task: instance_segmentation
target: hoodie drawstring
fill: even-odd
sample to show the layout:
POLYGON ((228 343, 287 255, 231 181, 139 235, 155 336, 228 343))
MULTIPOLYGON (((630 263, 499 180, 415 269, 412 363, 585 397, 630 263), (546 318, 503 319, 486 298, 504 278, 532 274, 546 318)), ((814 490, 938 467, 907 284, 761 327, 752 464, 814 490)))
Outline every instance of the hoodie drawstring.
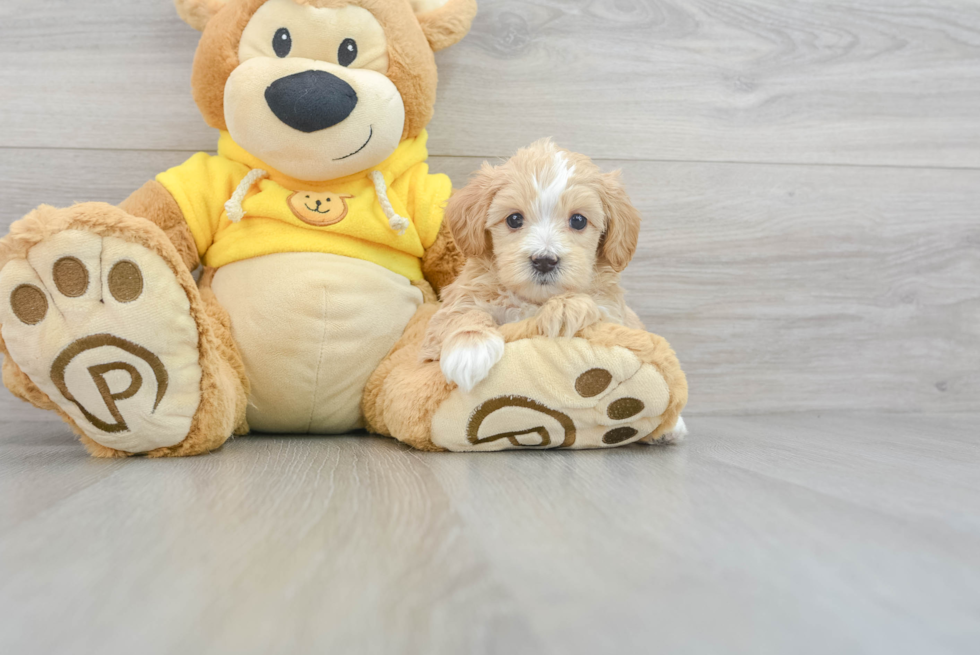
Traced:
MULTIPOLYGON (((230 200, 225 203, 225 208, 230 222, 237 223, 244 219, 246 213, 243 208, 242 204, 251 188, 261 180, 269 177, 269 173, 261 169, 253 169, 245 177, 238 186, 230 200)), ((410 225, 410 221, 396 213, 389 199, 387 186, 382 171, 371 171, 370 176, 374 184, 378 200, 385 215, 388 219, 390 228, 403 237, 410 225)))
POLYGON ((379 171, 372 171, 370 176, 374 183, 378 200, 389 222, 391 229, 397 232, 400 236, 404 236, 410 224, 409 220, 397 214, 394 209, 388 197, 387 188, 383 173, 379 171))
POLYGON ((249 190, 260 180, 269 177, 268 171, 260 169, 252 169, 245 177, 238 186, 231 199, 225 203, 225 209, 231 222, 236 223, 240 222, 245 216, 245 212, 242 205, 249 190))

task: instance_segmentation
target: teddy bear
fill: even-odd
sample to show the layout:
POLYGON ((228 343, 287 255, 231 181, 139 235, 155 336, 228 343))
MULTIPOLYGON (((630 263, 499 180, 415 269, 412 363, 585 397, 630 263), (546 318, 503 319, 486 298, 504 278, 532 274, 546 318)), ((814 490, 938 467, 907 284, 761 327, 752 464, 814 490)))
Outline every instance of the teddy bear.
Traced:
POLYGON ((687 399, 687 384, 674 353, 662 337, 602 323, 568 339, 545 339, 526 324, 505 325, 506 354, 487 380, 466 394, 444 379, 437 364, 423 362, 418 353, 429 320, 438 308, 438 291, 453 280, 464 260, 442 220, 453 187, 448 177, 428 172, 426 127, 433 113, 438 79, 434 54, 464 38, 476 14, 476 0, 175 0, 179 16, 203 32, 193 66, 192 93, 206 122, 220 132, 216 155, 201 153, 149 181, 119 205, 84 203, 61 209, 43 205, 15 223, 0 243, 0 338, 4 385, 18 397, 62 416, 92 455, 105 458, 191 456, 218 450, 231 436, 259 432, 278 434, 342 434, 361 429, 426 450, 468 451, 557 448, 603 448, 668 438, 687 399))

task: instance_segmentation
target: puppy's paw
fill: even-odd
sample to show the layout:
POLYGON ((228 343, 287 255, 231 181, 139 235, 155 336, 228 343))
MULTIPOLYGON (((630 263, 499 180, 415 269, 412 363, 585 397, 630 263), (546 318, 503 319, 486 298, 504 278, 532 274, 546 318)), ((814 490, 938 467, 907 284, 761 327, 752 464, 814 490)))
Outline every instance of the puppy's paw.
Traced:
POLYGON ((650 445, 660 445, 677 443, 683 441, 690 434, 683 417, 678 417, 677 422, 673 428, 655 440, 642 439, 639 443, 644 443, 650 445))
POLYGON ((503 338, 499 334, 476 333, 465 333, 456 337, 444 349, 440 359, 441 370, 448 381, 456 383, 461 390, 468 393, 487 377, 492 369, 502 358, 505 346, 503 338))
POLYGON ((573 337, 581 330, 603 320, 603 315, 593 297, 582 294, 570 294, 552 298, 543 305, 536 318, 538 327, 542 335, 549 338, 568 337, 573 337))

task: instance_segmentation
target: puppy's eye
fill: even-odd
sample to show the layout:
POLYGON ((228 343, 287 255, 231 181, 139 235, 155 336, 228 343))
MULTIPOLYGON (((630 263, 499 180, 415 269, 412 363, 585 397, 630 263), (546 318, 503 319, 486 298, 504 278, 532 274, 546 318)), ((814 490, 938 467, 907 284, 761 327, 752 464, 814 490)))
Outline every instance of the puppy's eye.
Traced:
POLYGON ((340 65, 347 67, 351 65, 356 59, 358 55, 358 49, 355 39, 347 38, 342 43, 338 52, 338 61, 340 65))
POLYGON ((292 39, 289 30, 285 28, 279 28, 274 36, 272 45, 275 53, 279 58, 284 58, 288 56, 292 48, 292 39))
POLYGON ((523 225, 525 220, 522 214, 516 213, 509 216, 506 221, 508 226, 512 229, 520 229, 523 225))
POLYGON ((575 214, 570 218, 569 223, 570 227, 574 230, 579 231, 585 230, 588 225, 588 221, 587 218, 580 214, 575 214))

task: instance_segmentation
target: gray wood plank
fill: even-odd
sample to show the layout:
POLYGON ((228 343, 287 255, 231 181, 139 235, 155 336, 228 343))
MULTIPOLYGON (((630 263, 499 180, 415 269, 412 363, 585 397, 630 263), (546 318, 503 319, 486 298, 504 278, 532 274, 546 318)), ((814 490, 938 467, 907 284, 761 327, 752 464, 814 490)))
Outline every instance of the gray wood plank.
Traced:
MULTIPOLYGON (((652 330, 667 337, 677 350, 691 380, 691 413, 742 413, 842 408, 858 410, 958 411, 980 408, 980 172, 891 168, 665 163, 603 161, 604 167, 622 166, 630 193, 646 220, 638 255, 624 277, 630 300, 652 330)), ((0 180, 8 191, 0 215, 0 230, 41 200, 57 205, 94 198, 116 203, 157 172, 182 161, 190 152, 6 151, 16 155, 0 161, 0 180)), ((475 158, 432 158, 432 169, 448 173, 459 186, 481 162, 475 158)), ((3 394, 0 409, 30 414, 30 408, 10 409, 16 401, 3 394)))
POLYGON ((980 643, 980 500, 978 415, 906 416, 863 414, 804 414, 750 417, 704 417, 691 421, 695 437, 677 448, 632 447, 609 452, 436 455, 410 452, 390 441, 368 438, 240 438, 212 456, 192 460, 107 462, 89 460, 71 441, 29 432, 29 426, 0 423, 0 634, 2 652, 145 653, 208 652, 629 653, 974 653, 980 643))
MULTIPOLYGON (((501 639, 519 645, 518 652, 540 652, 517 606, 488 570, 478 544, 470 543, 444 492, 393 442, 364 443, 352 438, 336 440, 249 439, 216 456, 158 466, 156 461, 109 463, 110 473, 14 528, 5 529, 0 540, 0 603, 6 616, 0 638, 3 652, 121 652, 135 648, 144 653, 197 652, 257 653, 262 652, 485 652, 501 639), (24 629, 54 607, 61 619, 48 629, 24 629)), ((33 469, 33 483, 20 485, 23 495, 55 478, 64 485, 61 473, 46 463, 33 469)))
POLYGON ((35 517, 68 498, 112 475, 124 462, 102 462, 92 459, 80 460, 80 448, 69 428, 53 415, 44 414, 32 409, 32 415, 25 412, 0 412, 0 468, 4 473, 0 481, 0 534, 4 534, 22 522, 35 517))
MULTIPOLYGON (((831 3, 772 0, 626 1, 483 0, 472 35, 458 47, 440 54, 442 93, 431 132, 434 155, 501 156, 541 136, 554 135, 575 149, 608 158, 675 160, 791 162, 980 167, 980 5, 973 0, 892 3, 879 0, 846 0, 831 3)), ((168 0, 93 0, 83 3, 4 0, 0 25, 0 146, 165 149, 197 150, 214 147, 189 93, 190 68, 197 35, 177 19, 168 0)))
POLYGON ((923 429, 938 450, 945 447, 948 424, 929 419, 785 417, 770 426, 770 416, 740 419, 706 418, 690 421, 695 435, 686 446, 650 457, 646 452, 603 453, 598 463, 572 458, 557 466, 542 453, 535 458, 503 458, 463 469, 450 459, 424 458, 439 474, 504 578, 525 581, 520 598, 527 604, 549 607, 536 625, 549 643, 573 644, 583 652, 784 653, 871 652, 967 652, 979 643, 976 621, 980 607, 976 574, 978 486, 975 477, 962 475, 975 466, 978 445, 971 418, 949 431, 970 439, 963 468, 953 464, 951 454, 938 453, 935 467, 920 462, 914 474, 932 499, 945 492, 962 505, 943 504, 943 519, 918 521, 907 509, 912 489, 900 489, 907 479, 903 470, 921 445, 914 431, 923 429), (947 608, 940 626, 901 600, 915 596, 915 607, 947 608), (863 494, 833 487, 848 474, 866 477, 863 494), (967 490, 946 486, 947 475, 959 472, 967 490), (520 539, 499 526, 518 526, 520 539), (938 632, 926 638, 924 624, 934 625, 938 632), (524 502, 505 501, 515 494, 524 502))

